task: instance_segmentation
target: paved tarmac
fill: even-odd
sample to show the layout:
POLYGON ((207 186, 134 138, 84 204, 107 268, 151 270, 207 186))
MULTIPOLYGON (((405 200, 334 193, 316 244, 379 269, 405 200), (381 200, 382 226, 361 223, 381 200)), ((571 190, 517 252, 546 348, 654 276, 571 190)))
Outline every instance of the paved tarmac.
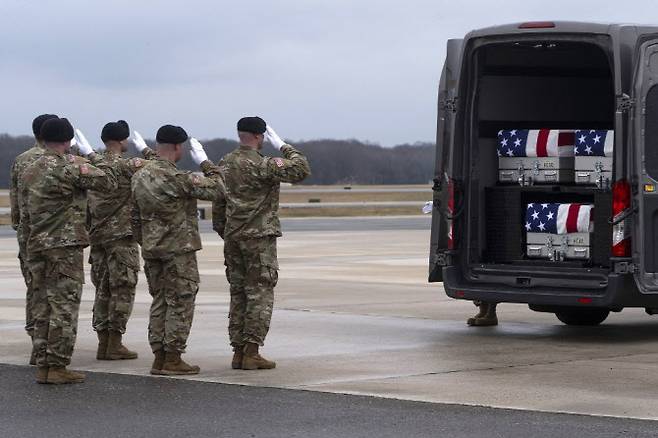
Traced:
POLYGON ((569 435, 580 438, 645 437, 655 436, 655 423, 648 421, 606 418, 424 403, 366 397, 208 383, 181 380, 98 373, 88 373, 86 384, 57 387, 33 384, 31 370, 26 367, 0 365, 0 436, 16 438, 76 438, 165 437, 169 438, 264 437, 272 438, 305 437, 425 437, 550 438, 569 435))
MULTIPOLYGON (((222 241, 211 233, 203 233, 204 249, 198 254, 202 282, 186 360, 201 365, 201 375, 175 381, 201 381, 222 385, 230 384, 431 402, 434 410, 445 409, 442 403, 544 412, 536 422, 549 421, 554 412, 653 420, 658 419, 658 319, 648 316, 639 308, 612 315, 603 326, 592 328, 565 327, 552 315, 531 312, 523 305, 500 305, 500 326, 491 328, 469 328, 464 321, 476 311, 472 303, 447 299, 440 284, 426 284, 429 217, 401 218, 293 219, 284 221, 285 237, 278 242, 281 268, 272 328, 263 354, 278 361, 277 370, 257 372, 231 370, 226 326, 229 296, 223 271, 222 241)), ((94 360, 96 339, 90 327, 93 292, 89 280, 84 289, 78 341, 72 367, 89 371, 143 376, 146 382, 152 357, 145 339, 150 299, 141 275, 136 304, 126 338, 128 346, 139 351, 141 357, 136 361, 102 362, 94 360)), ((0 363, 24 365, 31 347, 22 329, 24 288, 16 260, 16 241, 8 230, 0 241, 0 274, 3 280, 0 292, 0 363)), ((520 426, 512 417, 507 424, 510 433, 520 426)), ((31 391, 58 391, 35 385, 31 391)), ((658 423, 650 422, 645 427, 654 428, 658 437, 658 423)))

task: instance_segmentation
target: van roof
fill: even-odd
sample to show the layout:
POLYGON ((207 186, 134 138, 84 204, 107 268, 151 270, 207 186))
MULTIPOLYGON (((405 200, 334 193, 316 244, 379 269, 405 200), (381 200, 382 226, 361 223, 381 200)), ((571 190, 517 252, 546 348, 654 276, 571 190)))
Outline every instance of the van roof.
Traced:
POLYGON ((527 22, 521 22, 488 27, 471 31, 465 38, 483 37, 510 34, 517 34, 558 33, 576 33, 599 34, 610 34, 618 31, 624 28, 635 28, 638 34, 658 32, 658 26, 652 25, 648 25, 609 23, 578 22, 574 21, 546 21, 549 23, 554 23, 555 27, 539 28, 520 28, 521 24, 539 22, 541 21, 531 21, 527 22))

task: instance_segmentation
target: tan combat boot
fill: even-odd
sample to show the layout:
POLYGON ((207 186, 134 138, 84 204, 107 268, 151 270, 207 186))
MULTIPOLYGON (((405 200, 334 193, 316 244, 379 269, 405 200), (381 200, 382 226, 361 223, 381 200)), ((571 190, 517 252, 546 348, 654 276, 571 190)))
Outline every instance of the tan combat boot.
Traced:
POLYGON ((106 360, 122 360, 135 359, 139 356, 136 352, 128 350, 122 343, 122 334, 119 332, 109 331, 109 336, 106 355, 106 360))
POLYGON ((50 367, 48 370, 47 379, 46 383, 51 384, 64 384, 83 383, 85 379, 84 374, 73 371, 67 370, 66 367, 50 367))
POLYGON ((494 326, 498 325, 498 321, 497 317, 496 310, 497 303, 486 303, 484 302, 480 304, 480 311, 476 317, 469 319, 468 324, 472 326, 494 326))
POLYGON ((276 363, 268 360, 262 357, 259 353, 259 345, 254 343, 247 343, 244 348, 244 355, 242 363, 242 369, 245 370, 269 369, 273 369, 276 367, 276 363))
POLYGON ((195 365, 193 366, 188 364, 182 360, 180 352, 165 352, 165 358, 164 363, 161 370, 161 375, 188 375, 197 374, 200 372, 200 368, 195 365))
POLYGON ((31 353, 29 361, 29 365, 33 365, 32 366, 36 365, 36 361, 37 351, 35 347, 32 347, 31 353))
POLYGON ((165 359, 165 353, 164 349, 161 349, 154 352, 154 359, 150 373, 154 375, 161 375, 165 359))
POLYGON ((98 347, 96 357, 97 360, 107 360, 106 354, 108 345, 109 336, 109 332, 106 330, 102 331, 97 331, 98 343, 98 347))
POLYGON ((37 370, 36 378, 36 382, 40 384, 44 384, 47 383, 47 380, 49 369, 48 367, 38 367, 37 370))
POLYGON ((243 351, 244 347, 245 346, 234 346, 233 348, 234 354, 232 360, 232 364, 231 362, 232 369, 241 369, 244 355, 243 351))

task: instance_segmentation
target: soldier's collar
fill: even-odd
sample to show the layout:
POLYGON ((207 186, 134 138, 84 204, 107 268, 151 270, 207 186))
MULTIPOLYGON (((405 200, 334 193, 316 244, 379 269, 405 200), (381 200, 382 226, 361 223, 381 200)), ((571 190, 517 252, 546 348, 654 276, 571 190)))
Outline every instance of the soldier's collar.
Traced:
POLYGON ((54 149, 45 147, 45 155, 51 155, 53 156, 64 157, 65 154, 60 153, 54 149))

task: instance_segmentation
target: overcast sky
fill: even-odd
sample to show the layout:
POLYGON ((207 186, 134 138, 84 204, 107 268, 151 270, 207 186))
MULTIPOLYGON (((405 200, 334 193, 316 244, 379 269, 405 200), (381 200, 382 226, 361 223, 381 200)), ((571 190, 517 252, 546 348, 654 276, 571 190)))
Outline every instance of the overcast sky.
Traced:
POLYGON ((434 140, 437 85, 447 38, 461 37, 471 29, 510 22, 543 19, 564 19, 582 21, 658 23, 653 0, 554 0, 550 1, 430 0, 238 0, 131 0, 0 0, 0 132, 29 135, 33 116, 50 111, 69 118, 91 138, 98 138, 103 123, 122 118, 151 139, 159 126, 168 122, 181 125, 197 138, 235 137, 235 122, 243 115, 262 115, 285 139, 352 138, 388 145, 434 140))

